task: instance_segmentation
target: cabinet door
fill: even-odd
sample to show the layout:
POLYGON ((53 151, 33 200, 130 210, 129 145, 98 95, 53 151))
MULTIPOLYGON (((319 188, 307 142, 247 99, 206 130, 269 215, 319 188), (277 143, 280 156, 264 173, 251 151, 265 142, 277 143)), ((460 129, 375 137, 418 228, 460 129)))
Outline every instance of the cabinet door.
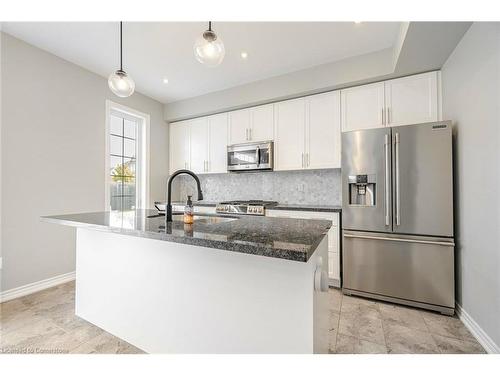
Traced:
POLYGON ((246 109, 244 110, 234 111, 229 113, 229 144, 235 144, 244 143, 249 141, 249 130, 251 126, 251 114, 250 110, 246 109))
POLYGON ((387 125, 391 126, 395 126, 438 121, 438 87, 437 72, 431 72, 392 80, 385 82, 385 99, 387 110, 387 125))
POLYGON ((208 172, 213 173, 227 173, 227 149, 228 127, 228 114, 226 113, 208 117, 209 138, 208 172))
POLYGON ((190 140, 190 129, 189 122, 185 121, 173 123, 169 124, 170 150, 170 174, 180 169, 185 169, 189 168, 189 156, 190 152, 189 148, 190 140))
POLYGON ((198 118, 190 121, 190 168, 193 172, 198 173, 202 173, 206 172, 206 164, 208 160, 208 122, 207 118, 198 118))
POLYGON ((252 142, 265 141, 270 141, 274 140, 274 105, 265 105, 261 106, 255 107, 251 109, 252 119, 252 126, 250 132, 250 139, 252 142))
POLYGON ((355 87, 347 89, 341 90, 341 99, 342 109, 341 113, 342 123, 342 131, 346 131, 384 127, 384 83, 383 82, 355 87))
POLYGON ((306 153, 306 166, 311 169, 326 168, 340 168, 340 140, 341 136, 340 123, 340 92, 336 91, 331 93, 311 96, 306 98, 308 103, 307 110, 306 144, 307 148, 306 153))
POLYGON ((275 170, 291 170, 302 169, 304 165, 305 127, 305 99, 301 98, 282 102, 275 104, 275 170))
POLYGON ((328 272, 330 281, 330 285, 340 287, 340 268, 339 235, 339 214, 337 213, 309 212, 311 211, 298 211, 276 210, 268 209, 270 210, 266 210, 266 216, 271 217, 281 217, 301 219, 311 219, 332 220, 332 226, 328 232, 328 272))

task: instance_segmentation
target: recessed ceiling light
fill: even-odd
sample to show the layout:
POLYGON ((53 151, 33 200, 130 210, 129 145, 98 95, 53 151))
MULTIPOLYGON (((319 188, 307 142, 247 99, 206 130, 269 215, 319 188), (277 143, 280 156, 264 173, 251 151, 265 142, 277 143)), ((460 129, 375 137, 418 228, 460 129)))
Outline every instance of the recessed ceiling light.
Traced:
POLYGON ((163 82, 164 84, 168 84, 169 81, 168 78, 163 78, 163 82))
POLYGON ((248 57, 248 53, 246 51, 242 51, 240 54, 241 58, 246 60, 248 57))

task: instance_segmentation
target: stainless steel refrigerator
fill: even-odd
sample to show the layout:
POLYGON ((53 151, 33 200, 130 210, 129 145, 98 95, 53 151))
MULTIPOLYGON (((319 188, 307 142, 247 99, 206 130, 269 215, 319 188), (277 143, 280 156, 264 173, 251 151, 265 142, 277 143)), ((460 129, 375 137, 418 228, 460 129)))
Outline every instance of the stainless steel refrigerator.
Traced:
POLYGON ((434 310, 446 314, 454 314, 454 258, 452 146, 451 123, 447 121, 347 132, 342 134, 342 157, 343 293, 369 297, 434 310))

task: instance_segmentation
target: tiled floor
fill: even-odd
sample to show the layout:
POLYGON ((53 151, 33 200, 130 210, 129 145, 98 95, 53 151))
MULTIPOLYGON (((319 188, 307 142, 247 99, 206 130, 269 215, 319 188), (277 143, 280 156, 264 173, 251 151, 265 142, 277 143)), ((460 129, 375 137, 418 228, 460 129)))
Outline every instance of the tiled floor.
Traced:
POLYGON ((481 346, 457 317, 450 317, 435 313, 372 300, 343 295, 339 289, 330 289, 329 293, 330 303, 330 353, 346 354, 351 353, 413 353, 417 354, 430 353, 456 354, 467 353, 485 353, 481 346))
POLYGON ((105 353, 110 354, 125 353, 129 354, 142 353, 139 349, 91 324, 74 315, 74 281, 24 297, 0 304, 0 353, 105 353))
MULTIPOLYGON (((448 317, 433 313, 344 295, 337 289, 329 289, 330 319, 330 353, 484 353, 482 348, 463 325, 456 317, 448 317)), ((52 288, 24 297, 0 304, 0 352, 9 353, 142 353, 139 349, 87 322, 74 315, 74 282, 52 288)))

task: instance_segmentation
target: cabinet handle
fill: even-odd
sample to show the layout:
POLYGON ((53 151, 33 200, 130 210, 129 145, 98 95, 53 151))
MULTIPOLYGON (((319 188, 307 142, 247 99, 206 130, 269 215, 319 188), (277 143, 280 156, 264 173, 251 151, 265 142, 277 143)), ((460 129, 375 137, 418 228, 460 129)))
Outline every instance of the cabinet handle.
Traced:
POLYGON ((247 142, 249 137, 248 136, 248 128, 246 128, 246 138, 247 142))
POLYGON ((304 168, 304 153, 302 153, 302 168, 304 168))
POLYGON ((252 138, 252 130, 253 129, 249 128, 249 139, 251 142, 252 138))
POLYGON ((382 125, 383 125, 387 124, 385 122, 385 110, 382 106, 381 112, 382 116, 382 125))
POLYGON ((390 110, 388 106, 386 109, 387 113, 386 115, 387 123, 388 124, 392 123, 391 122, 390 110))
POLYGON ((306 167, 309 167, 310 165, 310 154, 308 153, 306 153, 306 167))

